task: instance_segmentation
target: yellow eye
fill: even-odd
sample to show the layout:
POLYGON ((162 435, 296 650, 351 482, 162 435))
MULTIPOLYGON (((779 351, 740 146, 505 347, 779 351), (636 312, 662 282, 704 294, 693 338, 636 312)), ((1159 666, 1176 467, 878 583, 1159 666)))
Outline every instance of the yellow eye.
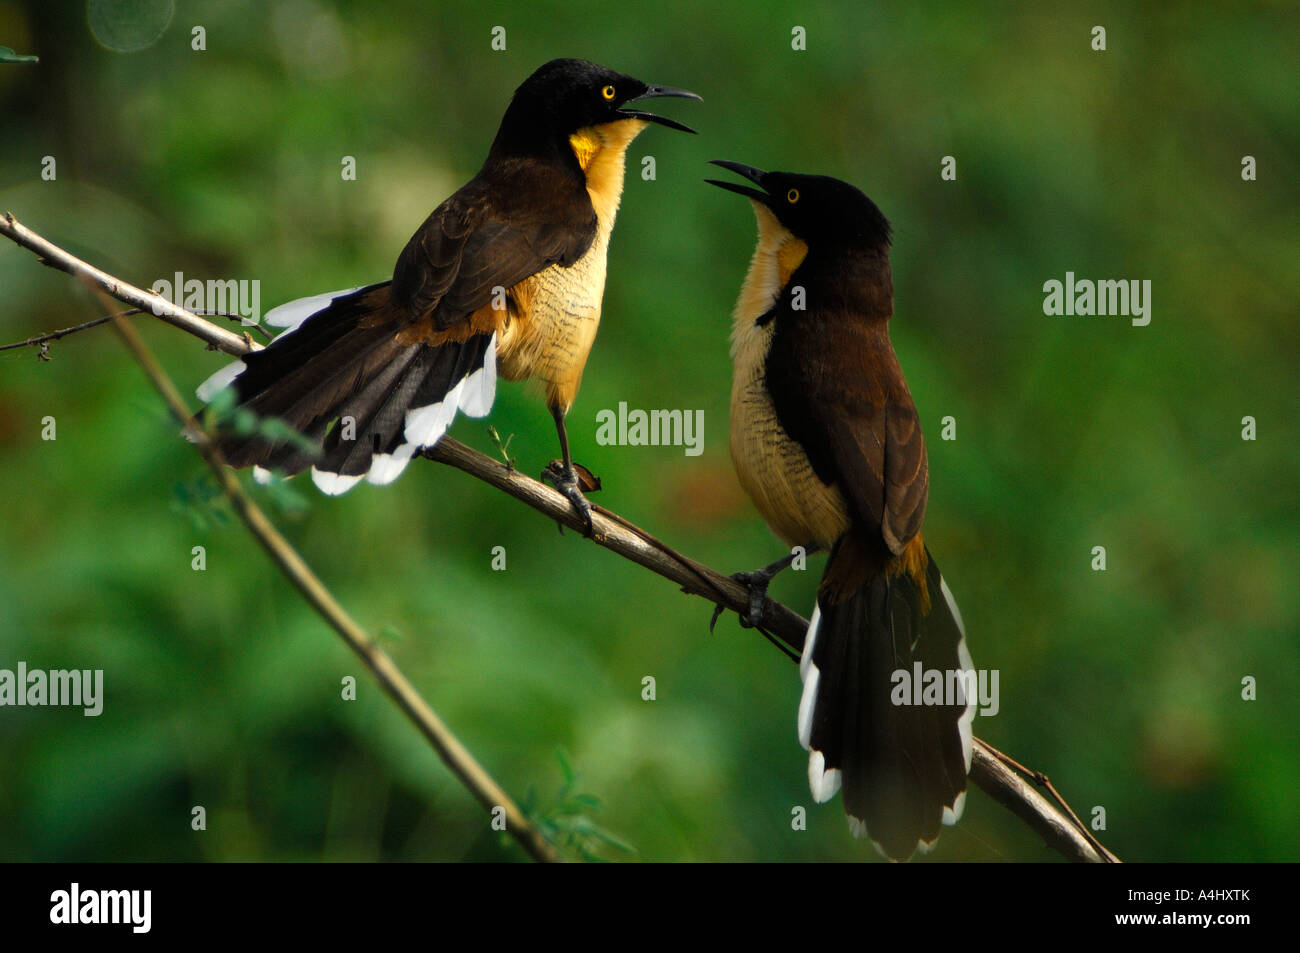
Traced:
POLYGON ((799 198, 799 190, 791 188, 787 193, 787 199, 789 203, 793 204, 798 202, 799 198))
POLYGON ((608 101, 613 100, 616 95, 616 88, 612 85, 607 85, 602 89, 601 93, 604 99, 608 101))

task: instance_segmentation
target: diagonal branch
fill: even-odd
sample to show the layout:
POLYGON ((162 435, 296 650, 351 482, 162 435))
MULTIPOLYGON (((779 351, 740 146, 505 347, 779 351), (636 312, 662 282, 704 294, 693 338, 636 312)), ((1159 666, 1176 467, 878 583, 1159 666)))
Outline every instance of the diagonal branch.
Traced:
MULTIPOLYGON (((504 809, 507 829, 534 860, 549 862, 561 860, 552 846, 527 819, 515 803, 455 737, 392 660, 348 614, 301 557, 242 488, 206 431, 197 425, 171 381, 133 327, 122 316, 114 314, 110 319, 144 372, 188 434, 192 434, 200 452, 245 526, 301 594, 361 659, 381 685, 436 750, 440 757, 487 810, 504 809)), ((103 301, 104 293, 96 289, 103 301)))
MULTIPOLYGON (((1066 813, 1054 806, 1006 763, 1012 760, 977 738, 974 745, 971 781, 1018 816, 1052 848, 1070 860, 1084 862, 1118 862, 1118 858, 1097 842, 1049 784, 1066 813)), ((735 581, 679 553, 657 539, 603 507, 593 506, 592 541, 676 583, 683 590, 743 614, 748 608, 748 590, 735 581)), ((260 348, 254 341, 234 335, 156 296, 91 267, 18 223, 9 212, 0 217, 0 233, 39 254, 45 263, 87 280, 123 302, 153 309, 155 300, 168 305, 163 319, 229 354, 239 356, 260 348)), ((454 467, 502 491, 552 519, 581 533, 585 527, 566 498, 551 488, 446 436, 422 453, 425 457, 454 467)), ((797 653, 803 644, 808 622, 786 606, 768 600, 763 615, 770 635, 797 653)), ((1040 784, 1047 780, 1041 773, 1025 771, 1031 779, 1040 784)))

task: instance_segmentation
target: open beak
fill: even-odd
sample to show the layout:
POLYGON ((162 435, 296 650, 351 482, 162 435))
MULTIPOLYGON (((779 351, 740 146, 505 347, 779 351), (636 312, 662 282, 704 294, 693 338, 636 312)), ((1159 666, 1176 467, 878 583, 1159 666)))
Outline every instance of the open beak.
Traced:
MULTIPOLYGON (((651 113, 639 110, 625 109, 619 109, 619 115, 628 118, 633 118, 666 126, 666 127, 694 134, 695 130, 677 121, 651 113)), ((702 101, 702 97, 690 91, 667 86, 649 85, 644 93, 636 97, 632 101, 650 98, 682 98, 702 101)))
MULTIPOLYGON (((736 162, 725 160, 712 160, 710 163, 734 172, 762 187, 766 173, 759 169, 736 162)), ((757 190, 740 184, 711 179, 705 179, 707 183, 744 196, 765 205, 769 205, 769 196, 766 192, 757 190)))

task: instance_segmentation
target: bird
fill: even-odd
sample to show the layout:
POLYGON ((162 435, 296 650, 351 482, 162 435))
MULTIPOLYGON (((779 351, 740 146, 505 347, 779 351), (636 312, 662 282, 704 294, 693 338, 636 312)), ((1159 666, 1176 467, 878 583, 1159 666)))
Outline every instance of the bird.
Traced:
MULTIPOLYGON (((920 532, 929 492, 928 462, 918 414, 888 334, 894 296, 890 264, 891 226, 875 203, 854 186, 835 178, 758 169, 738 162, 713 160, 753 184, 707 179, 708 183, 750 199, 757 217, 758 243, 733 312, 730 451, 740 483, 774 534, 790 547, 829 553, 800 658, 802 689, 797 720, 799 742, 809 751, 809 784, 815 801, 826 802, 841 788, 850 829, 892 860, 902 861, 933 846, 943 825, 956 823, 962 814, 971 759, 975 677, 959 609, 920 532), (956 690, 924 696, 937 704, 922 704, 899 684, 934 671, 956 690)), ((768 581, 792 560, 790 556, 757 572, 736 574, 752 588, 748 623, 757 624, 768 581)))
POLYGON ((400 252, 390 281, 292 301, 265 314, 264 323, 285 329, 267 346, 218 371, 198 388, 198 397, 208 403, 229 386, 237 410, 282 421, 291 430, 225 427, 217 446, 230 466, 247 467, 264 483, 274 469, 287 477, 311 467, 313 481, 326 495, 342 494, 364 479, 379 486, 394 481, 418 452, 437 443, 459 411, 474 418, 487 415, 494 400, 497 378, 539 380, 556 427, 562 457, 542 474, 576 507, 591 534, 591 512, 574 469, 565 427, 600 320, 610 238, 622 194, 626 151, 635 137, 651 123, 693 134, 690 126, 628 105, 649 98, 702 98, 690 91, 646 82, 585 60, 555 59, 539 67, 515 90, 479 173, 434 209, 400 252))

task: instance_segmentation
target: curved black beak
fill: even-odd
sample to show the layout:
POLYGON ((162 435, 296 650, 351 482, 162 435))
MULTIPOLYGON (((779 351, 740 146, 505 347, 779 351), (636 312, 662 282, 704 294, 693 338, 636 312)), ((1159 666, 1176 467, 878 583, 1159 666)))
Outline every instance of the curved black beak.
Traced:
MULTIPOLYGON (((710 163, 734 172, 762 187, 767 173, 754 167, 727 160, 712 160, 710 163)), ((769 194, 735 183, 711 179, 705 179, 707 183, 741 195, 764 204, 769 202, 769 194)))
MULTIPOLYGON (((634 101, 649 98, 682 98, 702 101, 702 97, 690 91, 673 87, 657 85, 649 85, 644 92, 628 101, 634 101)), ((674 120, 641 110, 620 109, 619 114, 627 118, 633 118, 666 126, 666 127, 694 134, 695 130, 684 124, 674 120)))

